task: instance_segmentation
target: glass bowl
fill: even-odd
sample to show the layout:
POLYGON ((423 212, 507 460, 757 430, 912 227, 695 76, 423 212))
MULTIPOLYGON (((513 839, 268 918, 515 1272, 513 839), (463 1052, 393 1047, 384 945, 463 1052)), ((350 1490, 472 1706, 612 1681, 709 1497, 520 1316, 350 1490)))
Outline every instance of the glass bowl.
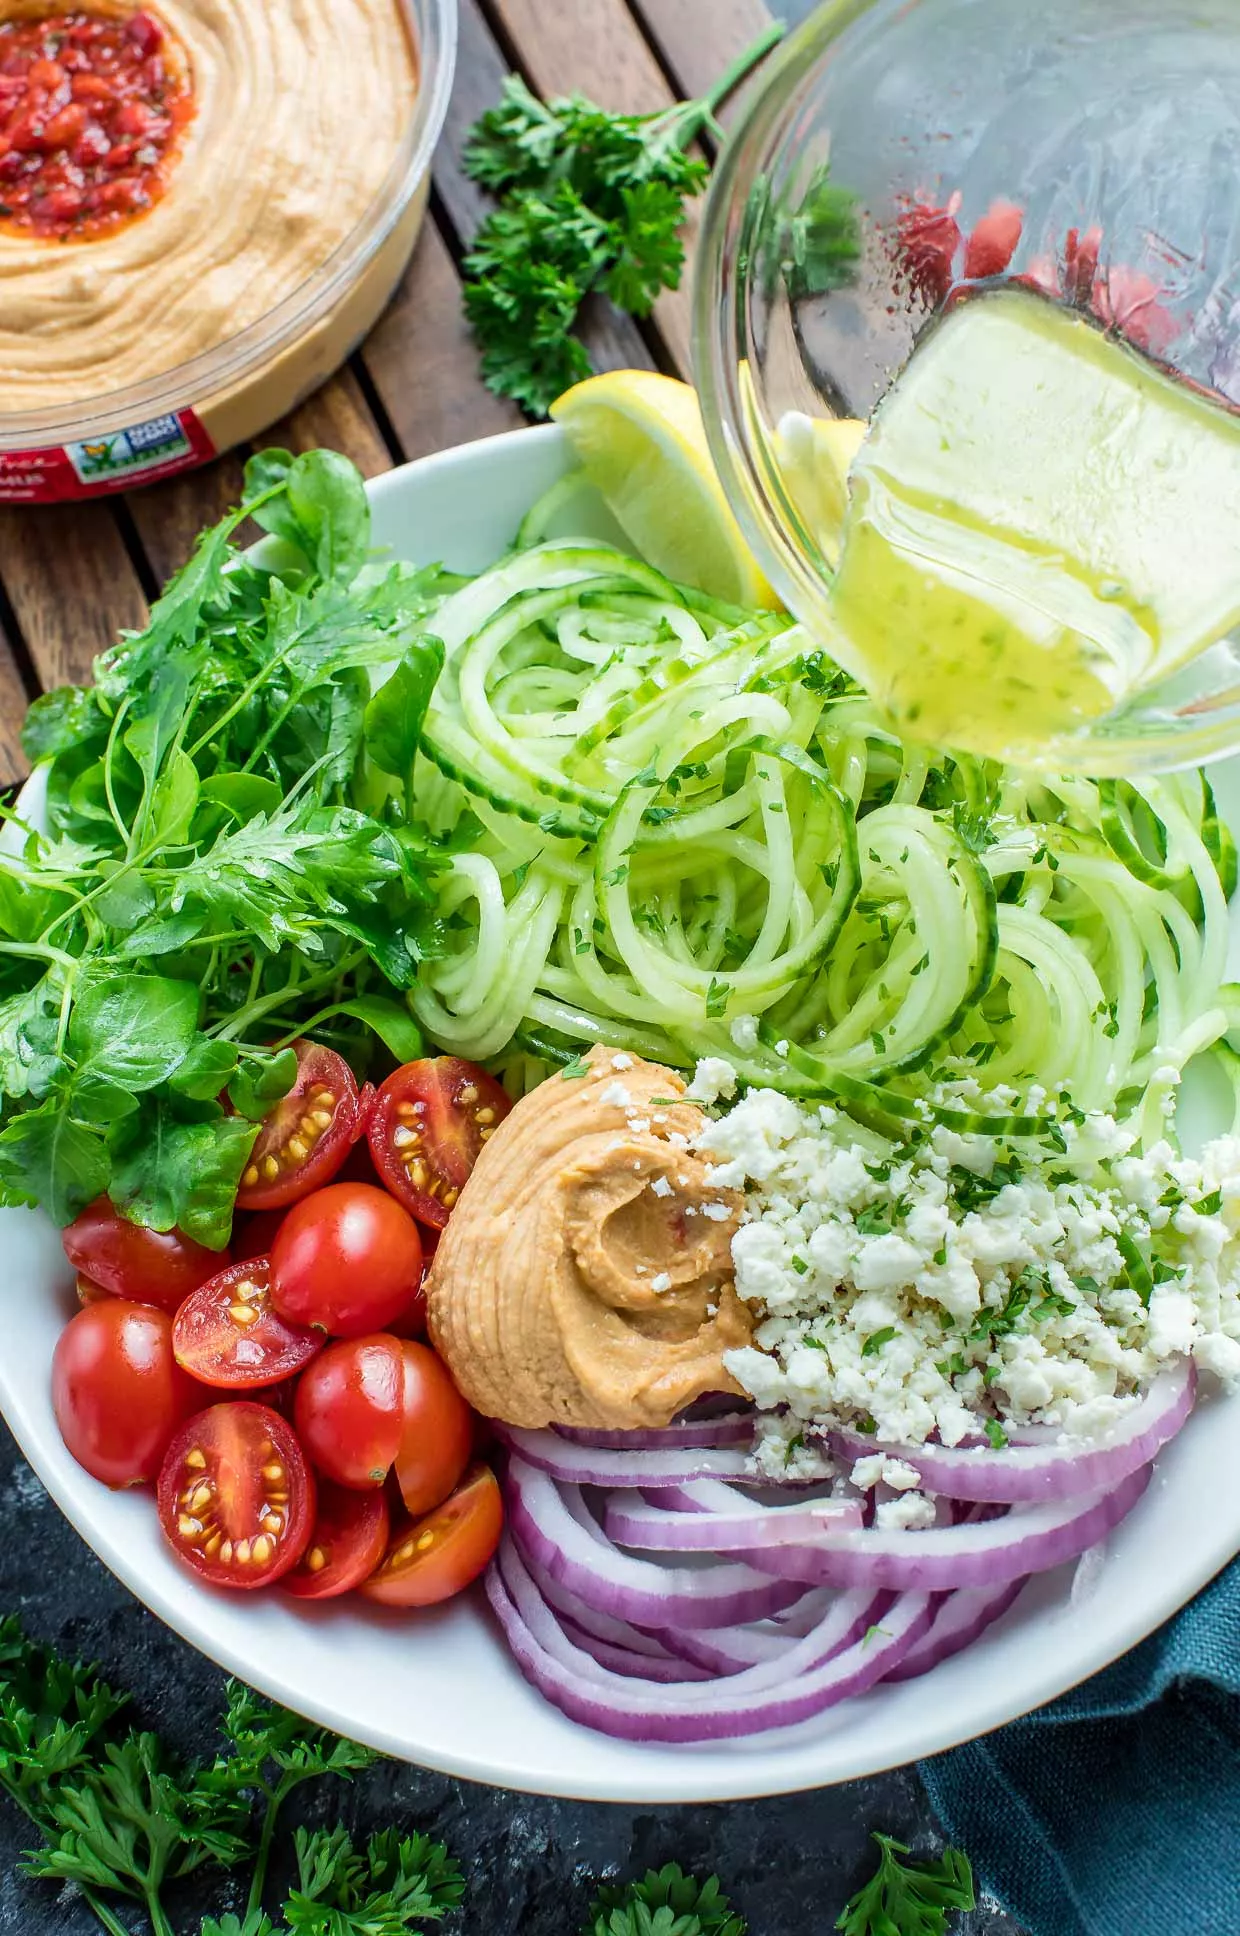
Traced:
MULTIPOLYGON (((1082 432, 1084 418, 1019 341, 1000 379, 1003 396, 1038 426, 1032 448, 1017 430, 977 469, 975 518, 996 525, 1008 482, 1016 495, 1030 450, 1060 496, 1099 478, 1134 576, 1099 595, 1139 609, 1142 571, 1169 571, 1193 617, 1109 681, 1103 703, 1068 726, 1013 712, 1001 731, 972 717, 966 700, 923 735, 1032 766, 1102 775, 1183 767, 1240 745, 1240 473, 1240 19, 1233 0, 1051 0, 1031 11, 1024 0, 832 0, 784 44, 717 166, 705 213, 695 295, 695 366, 711 448, 727 496, 764 572, 822 645, 914 732, 891 699, 897 685, 847 623, 839 533, 858 490, 854 458, 870 420, 912 358, 962 305, 976 318, 999 289, 1049 327, 1086 330, 1099 358, 1135 364, 1193 421, 1187 445, 1116 420, 1107 439, 1082 432), (1204 422, 1214 456, 1196 459, 1204 422)), ((901 654, 936 653, 944 643, 921 616, 898 640, 901 654)), ((981 386, 980 362, 961 379, 981 386)))
POLYGON ((291 411, 343 363, 379 319, 405 271, 422 223, 429 192, 431 156, 446 116, 456 63, 458 0, 396 0, 406 20, 418 72, 418 86, 401 144, 387 176, 364 216, 326 260, 283 301, 221 344, 139 384, 88 399, 0 416, 0 503, 80 499, 144 484, 187 470, 252 437, 291 411))

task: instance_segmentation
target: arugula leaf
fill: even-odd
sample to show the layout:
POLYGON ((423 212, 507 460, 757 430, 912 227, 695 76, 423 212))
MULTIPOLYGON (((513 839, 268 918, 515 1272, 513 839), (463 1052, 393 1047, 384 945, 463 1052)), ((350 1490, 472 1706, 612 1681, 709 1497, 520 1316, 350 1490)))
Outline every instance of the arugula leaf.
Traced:
POLYGON ((315 450, 297 457, 286 473, 287 506, 306 539, 306 550, 319 575, 326 580, 352 580, 365 562, 369 547, 371 518, 369 503, 357 468, 344 456, 329 450, 315 450))
POLYGON ((873 1837, 881 1851, 879 1868, 874 1877, 849 1902, 834 1925, 847 1936, 945 1936, 948 1914, 954 1910, 972 1910, 976 1905, 971 1866, 966 1856, 957 1848, 947 1847, 940 1858, 924 1863, 903 1864, 899 1858, 909 1853, 906 1846, 878 1832, 873 1837))
POLYGON ((445 653, 442 641, 428 634, 414 641, 388 681, 382 685, 366 707, 364 722, 365 749, 372 763, 383 772, 402 781, 411 794, 412 771, 429 702, 444 664, 445 653))
POLYGON ((623 1887, 604 1886, 591 1909, 581 1936, 744 1936, 747 1926, 722 1894, 717 1877, 711 1876, 704 1883, 684 1874, 679 1865, 673 1863, 623 1887))
POLYGON ((383 1043, 397 1062, 402 1064, 420 1059, 425 1053, 425 1041, 420 1029, 408 1010, 397 1003, 380 996, 362 996, 321 1011, 315 1019, 315 1025, 319 1026, 336 1016, 350 1017, 364 1023, 383 1043))
POLYGON ((100 706, 98 696, 92 688, 62 687, 38 697, 31 703, 21 730, 22 747, 33 765, 97 742, 100 746, 107 740, 108 722, 100 706))
POLYGON ((38 1097, 46 1094, 64 1065, 56 1047, 58 1015, 63 991, 63 971, 53 969, 32 987, 17 992, 0 1001, 0 1091, 17 1101, 29 1095, 38 1097))

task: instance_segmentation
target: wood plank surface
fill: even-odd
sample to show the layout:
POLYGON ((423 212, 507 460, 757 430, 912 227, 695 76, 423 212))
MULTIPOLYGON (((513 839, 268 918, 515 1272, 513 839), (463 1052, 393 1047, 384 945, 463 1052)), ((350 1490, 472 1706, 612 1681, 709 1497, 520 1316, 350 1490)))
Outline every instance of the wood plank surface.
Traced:
MULTIPOLYGON (((490 198, 464 171, 463 156, 472 127, 481 114, 497 104, 510 66, 475 0, 460 0, 460 40, 457 74, 444 131, 437 152, 433 173, 434 187, 463 254, 469 246, 491 204, 490 198)), ((599 299, 588 304, 582 318, 581 335, 596 370, 654 367, 654 360, 638 325, 609 302, 599 299)))
POLYGON ((491 395, 480 379, 477 353, 461 310, 459 275, 436 224, 428 221, 393 304, 364 346, 364 363, 406 458, 410 460, 453 445, 519 427, 523 419, 515 404, 491 395))
MULTIPOLYGON (((615 112, 654 112, 671 104, 674 98, 658 61, 624 0, 576 0, 549 17, 547 0, 493 0, 494 14, 517 53, 532 85, 545 96, 578 90, 615 112)), ((654 320, 671 364, 683 376, 689 373, 691 358, 691 273, 688 267, 678 290, 664 293, 655 304, 654 320)), ((690 257, 696 218, 692 211, 684 233, 690 257)))
POLYGON ((41 507, 11 507, 0 510, 0 575, 30 657, 45 690, 89 679, 93 658, 125 628, 139 628, 144 622, 147 602, 110 507, 103 500, 89 503, 41 507))
POLYGON ((0 621, 0 787, 8 787, 25 778, 29 768, 20 740, 20 725, 25 713, 28 696, 12 647, 0 621))
POLYGON ((319 447, 332 448, 350 457, 365 477, 372 477, 392 467, 393 459, 352 369, 346 366, 300 405, 296 411, 274 424, 258 442, 299 453, 319 447))
MULTIPOLYGON (((656 47, 665 67, 674 77, 685 98, 707 93, 728 63, 746 49, 771 22, 771 13, 762 0, 632 0, 634 13, 656 47)), ((719 117, 727 124, 729 108, 719 117)))
POLYGON ((161 586, 187 561, 200 531, 223 518, 241 499, 243 478, 243 458, 231 453, 199 470, 131 494, 127 503, 156 583, 161 586))

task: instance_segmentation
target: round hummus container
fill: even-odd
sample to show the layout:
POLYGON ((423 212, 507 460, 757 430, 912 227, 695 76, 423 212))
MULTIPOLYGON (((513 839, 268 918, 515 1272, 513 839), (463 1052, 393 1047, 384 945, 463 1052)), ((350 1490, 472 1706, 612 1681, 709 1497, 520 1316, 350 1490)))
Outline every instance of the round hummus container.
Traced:
POLYGON ((446 114, 456 54, 458 0, 260 0, 151 0, 0 0, 0 26, 74 14, 126 22, 139 12, 160 22, 195 89, 195 110, 149 209, 123 228, 97 235, 22 234, 4 219, 5 183, 0 171, 0 503, 43 503, 93 497, 173 476, 255 436, 292 409, 343 363, 385 310, 410 259, 426 208, 432 153, 446 114), (375 33, 351 48, 340 28, 349 13, 375 33), (362 104, 378 97, 384 114, 345 114, 351 87, 362 104), (251 175, 235 173, 237 149, 254 146, 251 175), (115 243, 127 231, 133 259, 119 259, 115 243), (282 21, 283 55, 270 23, 282 21))

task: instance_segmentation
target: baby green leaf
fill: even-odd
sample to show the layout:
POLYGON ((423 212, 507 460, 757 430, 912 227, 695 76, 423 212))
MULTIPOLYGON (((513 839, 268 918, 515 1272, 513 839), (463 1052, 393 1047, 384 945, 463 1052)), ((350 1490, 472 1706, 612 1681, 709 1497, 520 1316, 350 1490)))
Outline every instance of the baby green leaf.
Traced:
POLYGON ((409 782, 429 701, 444 664, 444 647, 440 640, 429 633, 415 640, 390 678, 373 696, 365 710, 364 735, 366 750, 375 767, 403 782, 409 782))
POLYGON ((80 1074, 99 1074, 137 1094, 154 1088, 167 1078, 188 1053, 197 1031, 199 992, 195 984, 166 977, 133 975, 93 978, 84 981, 72 1012, 67 1045, 80 1074))

